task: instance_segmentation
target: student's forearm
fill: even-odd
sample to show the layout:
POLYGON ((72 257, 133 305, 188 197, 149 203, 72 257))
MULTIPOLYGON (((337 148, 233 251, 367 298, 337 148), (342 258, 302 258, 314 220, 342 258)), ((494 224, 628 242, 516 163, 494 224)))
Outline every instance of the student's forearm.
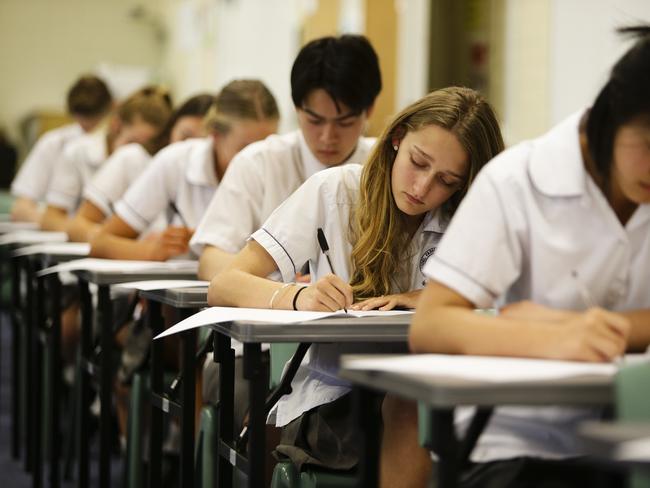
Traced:
POLYGON ((233 261, 235 255, 231 254, 212 246, 206 246, 201 254, 199 261, 199 266, 198 275, 199 279, 209 281, 220 272, 227 268, 229 264, 233 261))
POLYGON ((139 260, 151 260, 150 244, 146 242, 122 237, 106 233, 101 233, 92 238, 90 256, 94 257, 110 259, 139 260))
POLYGON ((472 309, 459 306, 426 306, 421 303, 414 317, 409 334, 409 345, 414 352, 431 352, 445 354, 459 354, 549 358, 554 357, 553 348, 553 338, 561 324, 546 322, 526 322, 477 314, 472 309))
POLYGON ((60 210, 53 210, 48 208, 44 213, 41 219, 40 224, 40 229, 47 231, 54 231, 65 232, 69 222, 69 219, 64 211, 60 210))
POLYGON ((275 291, 279 290, 273 302, 273 309, 292 309, 293 296, 297 290, 294 284, 281 289, 284 285, 280 283, 253 275, 237 269, 230 269, 217 274, 211 281, 208 292, 208 304, 215 306, 223 306, 257 308, 270 308, 270 302, 275 291))
POLYGON ((631 352, 635 352, 644 351, 650 344, 650 309, 638 309, 621 313, 631 321, 631 328, 630 335, 628 339, 628 350, 631 352))
POLYGON ((70 241, 77 242, 89 242, 94 233, 100 228, 99 224, 97 224, 77 215, 76 217, 71 220, 66 230, 70 241))
POLYGON ((13 202, 10 213, 12 221, 29 222, 39 223, 42 216, 42 214, 37 202, 25 197, 17 197, 13 202))

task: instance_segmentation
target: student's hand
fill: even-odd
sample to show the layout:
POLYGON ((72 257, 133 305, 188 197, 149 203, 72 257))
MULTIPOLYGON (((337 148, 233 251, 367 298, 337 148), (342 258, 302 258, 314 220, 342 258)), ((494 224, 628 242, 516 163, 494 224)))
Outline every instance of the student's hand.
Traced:
POLYGON ((406 293, 387 295, 363 300, 354 304, 350 308, 353 310, 373 310, 375 309, 384 311, 391 310, 398 307, 411 309, 416 307, 421 291, 422 290, 417 290, 406 293))
POLYGON ((625 316, 599 308, 592 308, 561 323, 558 323, 557 334, 550 338, 548 349, 551 357, 559 359, 598 362, 612 361, 625 352, 630 331, 630 322, 625 316))
POLYGON ((159 261, 164 261, 175 256, 184 254, 189 251, 189 242, 192 236, 193 230, 185 227, 181 227, 169 226, 159 235, 157 239, 149 241, 149 251, 148 255, 150 260, 159 261))
POLYGON ((298 310, 323 311, 336 311, 341 309, 351 307, 353 300, 353 295, 351 286, 336 275, 332 274, 328 274, 302 291, 298 297, 296 304, 298 310))
POLYGON ((545 321, 556 322, 571 319, 579 314, 575 312, 566 310, 555 309, 527 300, 511 303, 501 308, 499 312, 499 316, 518 320, 545 321))

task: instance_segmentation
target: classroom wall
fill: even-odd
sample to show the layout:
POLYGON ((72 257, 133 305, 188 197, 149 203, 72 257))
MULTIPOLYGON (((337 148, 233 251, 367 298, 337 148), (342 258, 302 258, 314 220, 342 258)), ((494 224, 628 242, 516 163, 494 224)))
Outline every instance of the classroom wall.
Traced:
POLYGON ((59 111, 64 110, 64 100, 67 89, 80 73, 92 70, 101 62, 132 66, 144 66, 153 68, 159 63, 162 52, 161 42, 157 39, 154 27, 146 21, 139 21, 129 14, 135 6, 144 7, 152 12, 156 10, 157 0, 55 0, 1 0, 0 8, 0 126, 5 126, 14 142, 18 140, 18 123, 29 111, 45 109, 59 111))

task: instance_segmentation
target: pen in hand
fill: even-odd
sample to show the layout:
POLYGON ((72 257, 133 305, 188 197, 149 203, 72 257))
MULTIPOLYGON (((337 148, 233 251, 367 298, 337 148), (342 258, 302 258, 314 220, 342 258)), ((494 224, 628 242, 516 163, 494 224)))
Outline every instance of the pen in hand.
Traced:
MULTIPOLYGON (((329 246, 322 228, 317 228, 317 237, 320 248, 324 255, 325 255, 331 271, 334 275, 335 273, 330 259, 329 252, 329 246)), ((346 308, 344 305, 343 309, 346 314, 347 312, 346 308)))
POLYGON ((182 225, 187 228, 189 229, 190 228, 187 222, 177 207, 174 201, 169 201, 169 206, 174 214, 178 215, 182 225))
MULTIPOLYGON (((576 270, 572 270, 571 274, 577 286, 582 299, 584 304, 588 308, 592 308, 597 307, 597 305, 591 294, 586 286, 579 277, 579 276, 576 270)), ((624 354, 618 357, 617 357, 615 362, 619 364, 625 364, 625 356, 624 354)))

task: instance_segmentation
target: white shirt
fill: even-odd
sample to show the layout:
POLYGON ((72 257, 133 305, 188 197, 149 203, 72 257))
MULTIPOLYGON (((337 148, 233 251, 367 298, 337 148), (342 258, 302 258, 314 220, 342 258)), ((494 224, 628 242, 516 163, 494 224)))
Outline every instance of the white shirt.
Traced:
POLYGON ((53 206, 63 208, 70 212, 74 211, 80 203, 84 186, 87 184, 108 156, 106 130, 99 130, 90 134, 85 134, 66 145, 62 156, 56 164, 51 184, 48 189, 46 196, 46 202, 53 206))
POLYGON ((141 233, 147 229, 162 212, 167 212, 169 225, 181 225, 196 226, 209 203, 218 184, 214 166, 213 145, 212 137, 182 141, 171 145, 157 153, 146 169, 127 190, 122 199, 115 204, 115 213, 135 230, 141 233), (175 214, 170 207, 170 202, 174 202, 183 219, 175 214))
POLYGON ((107 216, 113 214, 113 206, 122 196, 130 186, 144 170, 152 159, 151 155, 139 144, 131 143, 119 148, 113 153, 85 187, 83 191, 83 198, 91 202, 107 216))
MULTIPOLYGON (((597 304, 612 310, 624 310, 650 307, 650 205, 640 205, 624 227, 584 167, 580 151, 578 127, 581 114, 575 114, 540 138, 519 144, 496 157, 479 174, 452 220, 434 258, 430 259, 424 271, 427 275, 453 289, 481 308, 491 307, 498 297, 510 302, 526 299, 552 307, 578 310, 586 308, 571 272, 575 270, 597 304)), ((595 415, 593 410, 562 408, 512 408, 498 408, 472 457, 477 462, 521 456, 557 458, 581 454, 574 433, 578 423, 595 415)), ((462 424, 467 419, 467 411, 456 417, 462 424)))
POLYGON ((84 134, 82 128, 77 124, 70 124, 47 132, 39 138, 23 163, 11 186, 11 194, 18 197, 25 197, 37 201, 43 201, 52 178, 55 164, 62 156, 64 148, 67 144, 84 134))
MULTIPOLYGON (((356 206, 362 165, 346 165, 319 172, 311 177, 279 207, 275 210, 260 230, 251 235, 274 258, 284 282, 291 282, 305 263, 309 263, 313 281, 333 271, 345 281, 350 280, 352 270, 351 257, 352 246, 348 237, 350 211, 356 206), (320 250, 317 239, 317 228, 322 228, 329 245, 333 270, 329 266, 326 258, 320 250)), ((277 406, 276 425, 282 426, 314 407, 333 401, 350 391, 349 383, 337 377, 339 355, 347 353, 403 351, 405 345, 355 344, 313 344, 292 383, 293 392, 280 400, 277 406)), ((444 231, 444 223, 435 215, 428 213, 414 236, 411 248, 407 253, 410 258, 408 269, 410 290, 423 288, 424 276, 421 271, 423 265, 433 253, 444 231)))
MULTIPOLYGON (((255 230, 259 229, 268 216, 311 175, 326 168, 310 151, 300 130, 282 135, 272 135, 264 140, 250 144, 234 157, 190 243, 192 250, 199 255, 206 244, 214 246, 230 253, 236 253, 244 247, 246 241, 255 230)), ((375 139, 361 137, 355 150, 345 163, 362 163, 366 160, 375 139)))

